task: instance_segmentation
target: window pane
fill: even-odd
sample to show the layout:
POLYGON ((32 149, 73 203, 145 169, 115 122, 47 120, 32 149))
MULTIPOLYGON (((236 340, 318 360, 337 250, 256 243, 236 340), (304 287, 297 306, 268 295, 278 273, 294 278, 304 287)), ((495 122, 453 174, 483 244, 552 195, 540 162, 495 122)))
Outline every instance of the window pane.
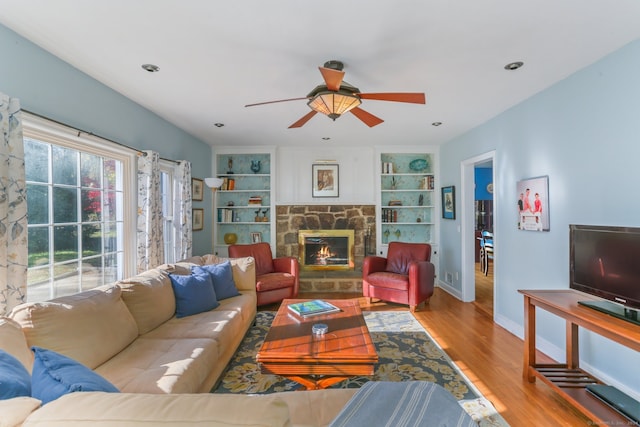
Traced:
POLYGON ((79 263, 76 261, 70 263, 62 264, 54 266, 54 282, 53 286, 54 290, 54 297, 69 295, 80 291, 80 277, 78 273, 79 269, 79 263))
POLYGON ((119 272, 121 268, 117 267, 123 265, 123 256, 121 251, 117 254, 113 254, 105 256, 104 259, 105 263, 104 268, 104 283, 112 283, 116 281, 120 275, 119 272))
POLYGON ((88 222, 100 221, 101 217, 102 205, 102 192, 99 190, 82 190, 82 221, 85 222, 90 221, 88 222))
POLYGON ((106 191, 105 196, 103 210, 103 220, 108 221, 114 221, 118 219, 117 214, 117 206, 122 206, 121 197, 122 193, 116 193, 112 191, 106 191))
POLYGON ((84 290, 93 288, 105 284, 103 279, 102 268, 102 257, 98 257, 96 258, 92 258, 87 260, 83 260, 82 265, 82 289, 84 290))
POLYGON ((49 222, 48 201, 48 187, 44 185, 31 184, 27 184, 27 198, 28 224, 46 224, 49 222))
POLYGON ((41 266, 49 264, 49 227, 30 227, 28 230, 28 267, 41 266))
POLYGON ((49 266, 34 268, 29 268, 27 272, 28 296, 29 301, 42 301, 48 299, 50 296, 50 281, 49 266))
POLYGON ((77 191, 75 188, 59 187, 54 187, 53 192, 54 223, 62 223, 77 222, 77 191))
POLYGON ((52 161, 53 177, 53 183, 56 184, 77 185, 77 175, 78 177, 77 169, 78 153, 77 151, 57 146, 52 146, 53 162, 52 161))
POLYGON ((101 253, 102 243, 102 232, 100 224, 86 224, 82 226, 82 258, 95 255, 101 253))
POLYGON ((25 158, 28 157, 28 161, 25 161, 25 175, 27 181, 43 182, 48 183, 49 163, 49 151, 48 144, 44 144, 30 139, 25 139, 24 142, 25 158))
POLYGON ((120 249, 118 244, 118 240, 117 238, 120 233, 118 233, 118 228, 116 222, 108 222, 104 224, 104 229, 103 233, 104 241, 104 252, 115 252, 120 249))
POLYGON ((81 187, 100 188, 102 187, 101 180, 102 171, 101 170, 101 158, 91 154, 81 153, 81 187))
POLYGON ((103 164, 104 172, 104 183, 103 185, 105 189, 116 190, 117 188, 116 183, 117 185, 117 177, 119 173, 119 162, 113 160, 105 159, 103 164))
POLYGON ((65 226, 54 226, 54 262, 58 262, 78 258, 78 226, 74 225, 69 225, 65 226))

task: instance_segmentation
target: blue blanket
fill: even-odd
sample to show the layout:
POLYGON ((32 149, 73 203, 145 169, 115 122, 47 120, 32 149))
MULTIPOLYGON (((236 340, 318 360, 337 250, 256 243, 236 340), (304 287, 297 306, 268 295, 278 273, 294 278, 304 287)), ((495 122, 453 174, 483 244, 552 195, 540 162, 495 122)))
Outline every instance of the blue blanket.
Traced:
POLYGON ((381 382, 371 381, 363 385, 353 396, 329 426, 334 427, 368 427, 379 426, 400 427, 405 426, 446 427, 478 427, 474 420, 466 413, 452 394, 442 387, 434 383, 421 381, 399 382, 381 382))

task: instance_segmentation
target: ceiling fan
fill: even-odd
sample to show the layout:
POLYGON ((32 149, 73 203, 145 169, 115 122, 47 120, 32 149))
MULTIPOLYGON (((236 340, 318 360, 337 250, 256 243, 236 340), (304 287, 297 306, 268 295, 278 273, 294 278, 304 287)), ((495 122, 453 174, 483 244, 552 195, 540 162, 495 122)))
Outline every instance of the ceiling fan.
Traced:
POLYGON ((383 122, 383 120, 359 107, 363 99, 422 104, 426 104, 425 93, 361 93, 359 89, 342 80, 346 72, 342 71, 345 65, 340 61, 332 60, 325 63, 323 67, 318 67, 324 80, 324 84, 317 86, 306 97, 292 98, 244 105, 247 107, 306 99, 310 101, 306 104, 313 110, 288 127, 291 128, 298 128, 302 126, 318 113, 325 114, 334 121, 344 113, 350 112, 371 128, 383 122))

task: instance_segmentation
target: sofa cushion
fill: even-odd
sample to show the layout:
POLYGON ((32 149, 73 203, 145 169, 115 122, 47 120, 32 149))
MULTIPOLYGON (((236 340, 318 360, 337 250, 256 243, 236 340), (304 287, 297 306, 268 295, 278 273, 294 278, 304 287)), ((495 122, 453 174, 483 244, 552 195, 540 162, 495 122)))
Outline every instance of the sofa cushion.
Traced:
POLYGON ((30 345, 49 349, 67 356, 90 368, 94 369, 121 351, 138 337, 138 330, 135 320, 121 298, 121 288, 112 285, 99 287, 94 289, 44 302, 22 304, 13 309, 10 316, 21 325, 30 345))
POLYGON ((16 427, 21 426, 26 418, 33 412, 40 407, 41 403, 40 400, 30 397, 17 397, 6 400, 0 400, 0 427, 16 427))
POLYGON ((118 392, 117 388, 92 370, 70 358, 55 352, 37 347, 33 347, 34 355, 34 362, 32 378, 32 395, 44 404, 54 400, 65 394, 84 391, 118 392))
POLYGON ((200 263, 184 262, 180 262, 160 265, 157 268, 164 271, 168 274, 185 275, 190 275, 193 267, 201 265, 200 263))
POLYGON ((176 309, 174 292, 167 272, 157 268, 149 270, 130 278, 117 282, 117 284, 122 290, 122 299, 131 313, 136 322, 138 329, 140 335, 144 334, 170 319, 175 315, 176 309))
POLYGON ((17 358, 28 371, 31 372, 33 361, 33 354, 28 346, 26 338, 20 324, 10 318, 4 317, 0 317, 0 349, 5 351, 17 358))
POLYGON ((171 280, 176 302, 176 317, 180 318, 211 310, 219 306, 210 274, 205 273, 203 274, 177 275, 171 273, 169 276, 171 280))
POLYGON ((165 394, 163 393, 192 393, 198 391, 212 369, 212 365, 219 363, 217 342, 211 339, 169 338, 164 339, 139 337, 132 344, 106 363, 94 370, 124 392, 165 394))
POLYGON ((228 260, 219 264, 213 264, 193 267, 192 272, 198 274, 207 273, 211 275, 216 296, 219 301, 228 298, 240 295, 233 279, 232 267, 230 262, 228 260))
POLYGON ((22 396, 31 396, 31 378, 29 373, 19 360, 4 350, 0 350, 0 400, 9 399, 22 396))
POLYGON ((202 257, 203 265, 216 264, 227 261, 230 261, 232 268, 233 277, 236 287, 240 291, 255 291, 256 280, 255 265, 255 261, 253 257, 230 258, 225 258, 214 255, 206 255, 202 257))
POLYGON ((31 415, 22 427, 46 427, 105 426, 113 427, 156 426, 193 427, 197 426, 220 427, 236 426, 269 427, 290 426, 287 404, 280 399, 271 395, 255 396, 236 394, 190 394, 168 395, 132 394, 77 393, 65 396, 45 406, 31 415))

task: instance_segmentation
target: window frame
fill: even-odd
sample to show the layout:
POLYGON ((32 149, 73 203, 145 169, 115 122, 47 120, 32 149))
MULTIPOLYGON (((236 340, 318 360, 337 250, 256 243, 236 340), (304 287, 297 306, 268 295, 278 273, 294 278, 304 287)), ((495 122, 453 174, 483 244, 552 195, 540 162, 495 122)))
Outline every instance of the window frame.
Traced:
POLYGON ((123 264, 121 268, 124 278, 135 275, 137 250, 136 241, 137 232, 136 228, 137 196, 137 161, 138 151, 119 144, 69 127, 61 124, 23 111, 23 138, 29 138, 83 152, 113 159, 122 162, 123 198, 123 264), (127 238, 131 235, 135 238, 127 238))

